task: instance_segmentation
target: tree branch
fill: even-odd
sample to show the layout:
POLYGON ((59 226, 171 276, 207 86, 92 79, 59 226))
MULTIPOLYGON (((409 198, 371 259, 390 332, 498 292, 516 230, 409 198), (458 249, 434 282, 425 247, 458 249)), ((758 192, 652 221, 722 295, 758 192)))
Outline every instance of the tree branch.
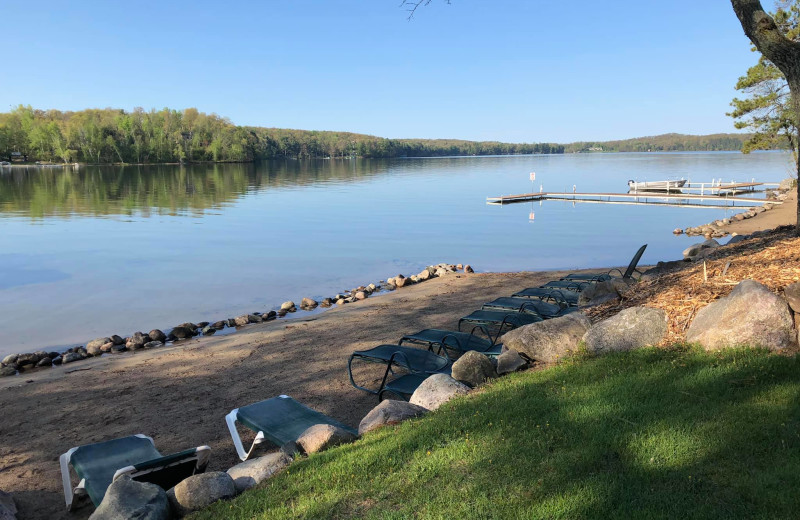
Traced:
POLYGON ((771 61, 788 77, 787 71, 798 68, 800 55, 800 43, 793 42, 784 35, 771 16, 765 12, 759 0, 731 0, 733 8, 747 36, 764 56, 771 61))

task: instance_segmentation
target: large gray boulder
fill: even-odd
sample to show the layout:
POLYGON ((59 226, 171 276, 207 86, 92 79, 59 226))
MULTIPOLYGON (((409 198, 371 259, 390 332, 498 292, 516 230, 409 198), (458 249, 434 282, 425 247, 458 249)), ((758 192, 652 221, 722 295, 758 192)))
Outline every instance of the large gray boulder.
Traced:
POLYGON ((797 282, 785 287, 784 290, 784 296, 788 304, 792 311, 796 313, 800 313, 800 282, 797 282))
POLYGON ((248 460, 234 466, 227 470, 227 474, 233 479, 235 487, 237 493, 240 493, 275 475, 289 465, 293 461, 290 457, 279 451, 268 455, 248 460))
POLYGON ((11 494, 0 490, 0 520, 16 520, 17 507, 11 494))
POLYGON ((357 440, 357 436, 344 429, 328 424, 318 424, 310 427, 301 434, 296 441, 305 453, 309 454, 325 450, 339 445, 353 442, 357 440))
POLYGON ((144 335, 142 332, 136 332, 126 341, 126 347, 130 350, 137 350, 143 348, 145 344, 149 342, 150 340, 149 336, 144 335))
POLYGON ((507 349, 496 358, 497 364, 496 370, 498 375, 503 375, 514 372, 521 369, 526 366, 526 362, 515 349, 507 349))
POLYGON ((384 426, 397 424, 408 419, 418 417, 423 415, 429 411, 421 406, 403 401, 393 400, 385 400, 372 409, 362 420, 359 425, 358 431, 360 435, 373 430, 378 429, 384 426))
POLYGON ((517 328, 508 332, 501 337, 500 342, 506 347, 517 351, 536 361, 551 363, 576 350, 579 343, 591 325, 590 320, 580 312, 574 312, 558 318, 551 319, 517 328))
POLYGON ((716 248, 720 246, 719 242, 711 238, 701 243, 694 244, 685 249, 683 253, 684 258, 688 258, 695 257, 703 252, 703 250, 716 248))
POLYGON ((19 356, 19 354, 10 354, 6 356, 1 361, 3 365, 9 365, 16 362, 19 356))
POLYGON ((630 279, 626 280, 620 278, 611 278, 613 279, 595 283, 585 288, 579 295, 579 305, 584 306, 594 306, 628 296, 632 289, 632 285, 636 282, 630 279))
POLYGON ((480 385, 491 379, 497 378, 497 374, 494 366, 487 356, 475 351, 468 351, 453 363, 451 374, 453 378, 466 384, 471 387, 475 387, 480 385))
POLYGON ((218 500, 233 498, 236 494, 236 489, 233 479, 227 473, 218 471, 194 475, 182 481, 166 493, 172 508, 173 512, 180 517, 207 507, 218 500))
POLYGON ((615 315, 592 326, 586 333, 583 338, 588 351, 596 354, 600 354, 613 351, 627 351, 650 345, 656 345, 665 338, 668 329, 666 312, 660 309, 644 307, 632 307, 621 311, 615 315))
POLYGON ((715 350, 737 346, 757 346, 775 350, 781 350, 793 345, 796 339, 792 328, 792 320, 788 305, 784 300, 771 292, 768 288, 753 280, 744 280, 738 284, 728 296, 711 303, 698 312, 687 332, 686 341, 699 343, 707 350, 715 350))
POLYGON ((158 329, 152 329, 147 335, 151 341, 157 341, 162 343, 166 342, 167 338, 166 334, 162 331, 158 329))
POLYGON ((11 376, 16 375, 17 370, 16 365, 9 365, 11 366, 6 366, 0 367, 0 376, 11 376))
POLYGON ((412 395, 409 402, 429 410, 434 410, 443 404, 460 395, 464 395, 471 391, 469 387, 461 383, 450 376, 445 374, 434 374, 424 380, 412 395))
POLYGON ((113 481, 107 490, 104 499, 88 519, 93 520, 167 520, 171 518, 170 507, 165 491, 158 485, 136 481, 125 475, 113 481))
POLYGON ((97 346, 98 348, 107 343, 112 342, 113 342, 112 338, 106 337, 102 337, 104 338, 98 338, 91 341, 86 344, 87 351, 91 346, 97 346))

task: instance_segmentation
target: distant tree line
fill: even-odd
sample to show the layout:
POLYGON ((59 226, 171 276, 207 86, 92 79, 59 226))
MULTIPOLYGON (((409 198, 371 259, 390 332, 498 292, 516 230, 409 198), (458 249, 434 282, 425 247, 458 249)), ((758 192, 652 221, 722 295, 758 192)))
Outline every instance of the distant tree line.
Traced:
POLYGON ((118 109, 90 109, 74 112, 35 109, 21 105, 8 113, 0 113, 0 158, 6 161, 19 155, 31 161, 102 164, 113 163, 135 164, 212 161, 217 162, 247 162, 260 159, 284 158, 359 157, 369 158, 550 153, 564 153, 564 146, 544 143, 522 144, 452 140, 392 139, 353 133, 235 126, 228 119, 191 108, 182 111, 167 109, 146 111, 138 107, 131 112, 118 109))
POLYGON ((653 152, 676 151, 741 151, 745 143, 751 138, 751 134, 732 134, 690 135, 671 133, 657 136, 645 137, 623 140, 596 142, 578 142, 569 144, 564 147, 566 153, 595 152, 653 152))

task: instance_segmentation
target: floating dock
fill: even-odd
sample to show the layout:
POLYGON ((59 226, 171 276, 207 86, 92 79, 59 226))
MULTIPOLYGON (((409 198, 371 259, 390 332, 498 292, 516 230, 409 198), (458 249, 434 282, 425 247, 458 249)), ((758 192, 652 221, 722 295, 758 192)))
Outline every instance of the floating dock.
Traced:
MULTIPOLYGON (((726 207, 737 206, 737 202, 752 206, 768 203, 779 204, 779 201, 773 201, 761 198, 730 195, 729 193, 719 193, 699 194, 668 192, 647 192, 640 191, 625 193, 597 193, 575 192, 547 192, 531 193, 493 197, 487 197, 487 203, 497 205, 548 200, 559 200, 579 202, 607 203, 662 204, 702 207, 726 207), (712 201, 716 204, 699 204, 692 202, 712 201)), ((760 185, 764 183, 739 183, 749 185, 753 184, 760 185)))

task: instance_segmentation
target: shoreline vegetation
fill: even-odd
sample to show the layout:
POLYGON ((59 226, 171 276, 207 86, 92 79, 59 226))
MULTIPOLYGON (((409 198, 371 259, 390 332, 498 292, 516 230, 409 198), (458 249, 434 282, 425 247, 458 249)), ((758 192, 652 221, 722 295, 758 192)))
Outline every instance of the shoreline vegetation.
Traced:
POLYGON ((137 107, 131 112, 111 108, 76 111, 42 110, 20 105, 8 113, 0 113, 0 161, 30 164, 123 164, 127 165, 244 162, 274 159, 392 158, 621 152, 710 151, 739 151, 751 136, 747 134, 715 134, 702 136, 671 134, 622 140, 568 143, 506 143, 494 141, 472 141, 453 139, 391 139, 349 132, 298 130, 234 125, 229 119, 190 108, 180 111, 167 108, 147 111, 137 107))

